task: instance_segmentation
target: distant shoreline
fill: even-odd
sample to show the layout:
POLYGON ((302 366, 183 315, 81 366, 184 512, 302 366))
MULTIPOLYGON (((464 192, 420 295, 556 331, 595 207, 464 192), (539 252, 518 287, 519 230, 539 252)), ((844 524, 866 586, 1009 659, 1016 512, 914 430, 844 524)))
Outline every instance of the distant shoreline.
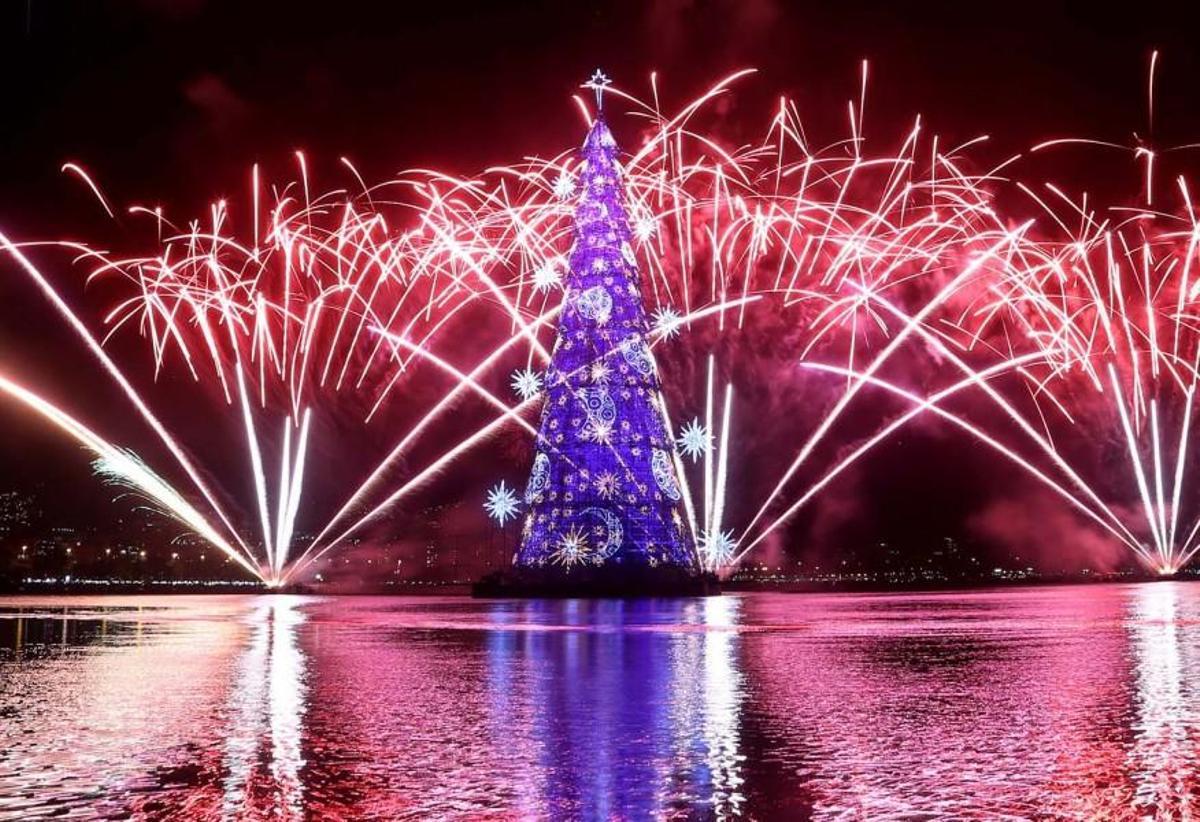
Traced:
POLYGON ((20 582, 0 581, 0 596, 24 596, 40 594, 90 596, 107 594, 134 595, 213 595, 246 594, 362 595, 382 595, 429 596, 470 594, 470 583, 410 583, 353 588, 337 586, 319 586, 301 585, 278 589, 273 589, 258 581, 221 581, 203 582, 156 580, 117 583, 74 580, 70 582, 20 582))
MULTIPOLYGON (((0 596, 26 596, 42 594, 59 596, 132 595, 178 595, 281 594, 326 596, 470 596, 471 584, 419 582, 361 586, 303 585, 273 590, 256 581, 222 581, 204 582, 156 580, 116 583, 89 580, 68 582, 34 581, 0 581, 0 596)), ((1059 586, 1156 582, 1170 580, 1188 582, 1200 579, 1196 573, 1185 573, 1168 578, 1144 574, 1125 573, 1100 575, 1069 575, 997 579, 926 581, 899 584, 874 581, 781 581, 777 582, 746 580, 726 582, 721 586, 724 593, 902 593, 928 593, 1059 586)))
POLYGON ((829 582, 819 581, 764 583, 753 581, 728 582, 723 585, 723 591, 731 593, 754 592, 799 593, 910 593, 958 591, 979 591, 1001 589, 1064 586, 1083 586, 1103 584, 1130 584, 1173 581, 1186 582, 1197 581, 1200 577, 1191 573, 1183 573, 1170 577, 1147 574, 1125 574, 1044 576, 1002 579, 927 581, 895 584, 868 581, 858 582, 829 582))

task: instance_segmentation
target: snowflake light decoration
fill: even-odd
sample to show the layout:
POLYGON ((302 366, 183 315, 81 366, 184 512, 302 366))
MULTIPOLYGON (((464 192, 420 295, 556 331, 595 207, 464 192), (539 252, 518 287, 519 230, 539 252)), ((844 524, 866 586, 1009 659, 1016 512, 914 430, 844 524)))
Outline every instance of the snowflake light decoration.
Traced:
POLYGON ((536 293, 545 293, 552 289, 562 287, 562 276, 558 265, 553 261, 546 261, 536 269, 533 275, 533 286, 536 293))
POLYGON ((490 517, 503 527, 509 519, 515 519, 519 506, 517 497, 513 489, 508 487, 503 480, 487 492, 487 497, 484 507, 490 517))
POLYGON ((573 176, 564 168, 557 176, 554 183, 553 188, 554 195, 561 200, 565 200, 569 199, 574 195, 576 188, 575 182, 573 176))
POLYGON ((643 213, 635 219, 633 227, 633 233, 636 239, 640 242, 645 242, 652 238, 657 228, 657 223, 653 216, 648 213, 643 213))
POLYGON ((611 367, 605 360, 598 360, 590 366, 590 378, 593 383, 606 383, 611 373, 611 367))
POLYGON ((511 384, 514 391, 523 401, 527 401, 537 396, 542 391, 542 380, 541 375, 531 368, 516 369, 512 375, 511 384))
POLYGON ((569 568, 575 565, 583 563, 589 559, 590 549, 586 532, 573 524, 558 540, 555 550, 550 558, 551 562, 569 568))
POLYGON ((693 462, 712 448, 712 438, 705 426, 701 424, 698 418, 695 418, 684 426, 676 440, 676 444, 680 451, 691 458, 693 462))
POLYGON ((664 338, 669 339, 679 334, 682 327, 682 318, 676 309, 670 306, 664 306, 653 312, 653 321, 655 329, 664 338))
POLYGON ((706 558, 710 567, 716 568, 729 562, 737 548, 737 544, 733 537, 733 531, 717 531, 703 534, 700 539, 700 547, 706 558))

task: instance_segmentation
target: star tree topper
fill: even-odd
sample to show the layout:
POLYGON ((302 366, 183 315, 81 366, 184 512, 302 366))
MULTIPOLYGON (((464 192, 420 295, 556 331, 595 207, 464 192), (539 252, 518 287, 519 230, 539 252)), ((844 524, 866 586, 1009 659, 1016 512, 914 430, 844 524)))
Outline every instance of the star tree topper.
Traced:
POLYGON ((582 87, 592 89, 596 96, 597 108, 602 109, 603 101, 602 103, 603 94, 607 87, 613 83, 611 79, 601 71, 598 67, 589 79, 582 87))

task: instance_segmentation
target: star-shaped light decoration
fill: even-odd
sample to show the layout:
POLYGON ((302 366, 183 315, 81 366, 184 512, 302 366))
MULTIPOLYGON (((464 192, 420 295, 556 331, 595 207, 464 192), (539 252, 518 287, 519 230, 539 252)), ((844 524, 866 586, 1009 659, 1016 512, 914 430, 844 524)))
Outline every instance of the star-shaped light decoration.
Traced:
POLYGON ((588 559, 590 552, 587 536, 585 531, 573 524, 566 533, 561 535, 557 543, 556 549, 550 558, 552 562, 568 568, 584 562, 588 559))
POLYGON ((503 480, 487 492, 487 497, 484 507, 489 516, 494 519, 502 528, 509 519, 515 519, 519 506, 516 494, 512 488, 507 487, 503 480))
POLYGON ((522 369, 518 369, 513 372, 511 380, 511 385, 514 391, 523 401, 527 401, 537 396, 542 391, 542 376, 530 367, 522 369))
POLYGON ((596 491, 603 499, 608 500, 613 498, 617 493, 619 485, 619 480, 616 474, 611 471, 604 471, 597 476, 594 483, 594 487, 596 491))
POLYGON ((681 430, 676 443, 681 452, 690 457, 694 462, 712 447, 712 438, 705 426, 701 424, 696 417, 691 422, 687 423, 681 430))
POLYGON ((591 418, 582 433, 583 439, 605 446, 611 445, 612 439, 613 428, 612 424, 596 418, 591 418))
POLYGON ((612 80, 608 76, 603 73, 601 69, 597 68, 589 80, 581 86, 585 88, 590 88, 595 92, 598 108, 602 108, 602 97, 605 89, 612 84, 612 80))

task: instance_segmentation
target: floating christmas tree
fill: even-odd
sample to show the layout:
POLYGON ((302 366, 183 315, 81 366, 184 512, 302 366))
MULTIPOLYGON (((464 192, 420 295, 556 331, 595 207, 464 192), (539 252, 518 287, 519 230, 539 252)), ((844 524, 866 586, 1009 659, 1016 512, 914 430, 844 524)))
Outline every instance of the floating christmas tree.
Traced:
MULTIPOLYGON (((545 404, 541 417, 536 453, 524 496, 527 510, 520 547, 514 559, 516 569, 552 577, 593 576, 645 578, 659 568, 677 575, 699 573, 700 567, 683 505, 678 459, 669 429, 655 361, 647 343, 648 326, 624 200, 624 188, 616 143, 600 112, 583 142, 578 201, 574 216, 574 234, 558 335, 544 379, 545 404)), ((597 90, 598 103, 607 80, 598 72, 589 85, 597 90)))

